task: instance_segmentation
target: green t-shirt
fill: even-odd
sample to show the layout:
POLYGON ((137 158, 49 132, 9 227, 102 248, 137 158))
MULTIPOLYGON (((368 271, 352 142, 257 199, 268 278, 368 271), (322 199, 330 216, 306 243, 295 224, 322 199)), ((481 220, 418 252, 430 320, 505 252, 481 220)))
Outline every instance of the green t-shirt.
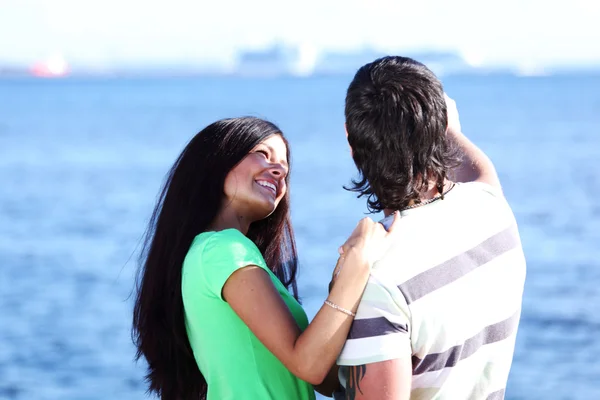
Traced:
POLYGON ((267 266, 256 245, 235 228, 218 232, 205 232, 195 238, 184 260, 182 279, 182 291, 187 331, 196 361, 208 384, 208 400, 267 400, 271 399, 312 400, 316 398, 312 385, 296 377, 262 344, 245 324, 222 298, 222 289, 229 276, 238 269, 254 264, 268 272, 275 287, 288 307, 301 330, 307 329, 308 321, 304 310, 267 266))

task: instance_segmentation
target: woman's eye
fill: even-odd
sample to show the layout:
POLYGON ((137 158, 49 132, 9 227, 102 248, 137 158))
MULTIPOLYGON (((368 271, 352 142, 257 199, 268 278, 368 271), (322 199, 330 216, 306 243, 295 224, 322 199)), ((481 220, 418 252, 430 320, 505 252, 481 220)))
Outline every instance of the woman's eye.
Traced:
POLYGON ((263 154, 267 159, 269 156, 269 155, 267 151, 265 150, 260 150, 260 149, 255 152, 263 154))

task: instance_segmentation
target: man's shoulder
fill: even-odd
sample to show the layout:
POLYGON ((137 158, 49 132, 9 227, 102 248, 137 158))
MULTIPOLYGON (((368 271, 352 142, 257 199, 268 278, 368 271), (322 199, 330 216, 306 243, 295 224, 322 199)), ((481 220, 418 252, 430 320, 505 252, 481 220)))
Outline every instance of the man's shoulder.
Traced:
POLYGON ((429 271, 445 265, 463 264, 472 258, 472 254, 487 251, 490 245, 494 251, 507 246, 512 247, 521 246, 516 220, 510 208, 506 203, 502 194, 493 187, 482 183, 457 184, 444 200, 438 200, 436 204, 426 205, 423 209, 401 214, 401 220, 398 227, 400 230, 394 243, 386 255, 374 267, 374 272, 381 286, 392 291, 407 284, 411 285, 420 282, 431 275, 437 279, 436 275, 429 271), (498 243, 502 245, 494 247, 498 243))
POLYGON ((472 181, 474 182, 456 182, 452 191, 458 194, 454 197, 459 197, 463 199, 468 198, 476 198, 483 197, 497 200, 505 204, 506 200, 503 189, 483 182, 472 181))
POLYGON ((456 183, 454 188, 447 198, 446 206, 446 210, 440 210, 440 215, 435 216, 444 221, 453 222, 453 230, 462 230, 461 226, 477 229, 483 228, 483 231, 488 231, 484 227, 498 228, 516 223, 513 212, 501 189, 485 183, 479 182, 470 182, 466 183, 456 183))

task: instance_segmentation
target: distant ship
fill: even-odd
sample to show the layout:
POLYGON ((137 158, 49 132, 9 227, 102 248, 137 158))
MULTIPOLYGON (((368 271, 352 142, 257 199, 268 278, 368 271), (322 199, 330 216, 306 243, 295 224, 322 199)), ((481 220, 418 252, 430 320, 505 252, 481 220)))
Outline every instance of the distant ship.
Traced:
MULTIPOLYGON (((334 75, 345 75, 352 74, 363 65, 388 54, 384 52, 369 48, 365 48, 357 50, 330 52, 318 52, 316 48, 308 44, 297 46, 290 46, 276 45, 266 49, 257 51, 245 51, 240 53, 235 64, 234 73, 239 76, 264 77, 289 76, 334 75)), ((437 75, 444 75, 472 70, 476 67, 467 62, 460 54, 454 52, 434 51, 413 52, 399 52, 395 54, 410 57, 425 64, 437 75)))
POLYGON ((29 70, 30 74, 37 77, 51 78, 62 77, 66 76, 70 73, 70 69, 68 64, 64 58, 60 55, 56 55, 49 58, 43 61, 34 64, 29 70))
POLYGON ((316 49, 312 46, 308 44, 297 46, 287 46, 278 44, 264 50, 246 51, 240 53, 236 61, 234 70, 236 75, 247 76, 263 76, 267 77, 292 75, 293 76, 305 76, 313 73, 317 55, 316 49))
MULTIPOLYGON (((385 52, 369 48, 365 48, 361 50, 345 52, 332 52, 324 53, 319 59, 316 67, 314 71, 315 74, 329 75, 346 74, 353 74, 362 66, 379 58, 390 54, 385 52)), ((453 52, 429 51, 418 52, 412 51, 399 51, 391 54, 403 56, 412 58, 424 64, 437 75, 442 75, 453 73, 462 72, 472 67, 458 54, 453 52)))

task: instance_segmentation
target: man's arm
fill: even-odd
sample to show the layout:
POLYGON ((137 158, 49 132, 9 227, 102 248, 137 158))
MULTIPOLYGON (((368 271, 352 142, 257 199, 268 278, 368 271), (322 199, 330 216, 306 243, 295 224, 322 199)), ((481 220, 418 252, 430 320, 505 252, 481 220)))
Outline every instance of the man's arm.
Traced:
POLYGON ((372 274, 364 293, 345 345, 338 359, 338 365, 343 366, 342 374, 346 400, 368 399, 373 400, 407 400, 410 396, 412 377, 412 349, 410 335, 410 312, 405 298, 393 283, 385 284, 384 279, 372 274))
POLYGON ((494 166, 492 162, 486 154, 468 139, 465 135, 460 132, 453 132, 449 131, 448 135, 458 149, 461 157, 461 164, 456 168, 450 172, 450 179, 456 182, 483 182, 499 189, 501 188, 500 182, 494 166))
POLYGON ((334 365, 325 379, 320 385, 315 385, 314 388, 317 392, 326 397, 332 397, 332 394, 340 389, 340 384, 338 376, 339 367, 336 365, 334 365))
POLYGON ((486 183, 501 190, 499 178, 492 162, 488 156, 465 136, 461 131, 459 116, 455 101, 446 96, 446 101, 448 113, 448 127, 447 132, 448 138, 458 150, 461 160, 461 164, 456 168, 450 172, 450 179, 457 182, 479 182, 486 183))
POLYGON ((412 372, 412 366, 410 357, 403 357, 403 358, 350 367, 346 385, 346 400, 406 400, 410 399, 412 372))

